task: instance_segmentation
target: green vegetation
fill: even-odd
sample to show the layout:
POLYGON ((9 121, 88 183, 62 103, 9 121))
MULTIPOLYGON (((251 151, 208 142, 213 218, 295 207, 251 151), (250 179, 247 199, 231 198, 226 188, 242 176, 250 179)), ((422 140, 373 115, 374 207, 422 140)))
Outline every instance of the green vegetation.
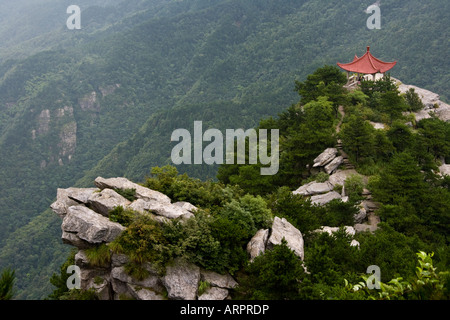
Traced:
POLYGON ((429 254, 422 251, 417 253, 419 266, 416 267, 416 273, 414 278, 408 281, 400 277, 393 279, 386 283, 378 282, 381 290, 369 290, 367 286, 368 276, 363 276, 363 281, 355 285, 352 285, 346 281, 345 286, 348 291, 347 295, 354 295, 361 299, 400 300, 448 300, 450 297, 450 293, 448 285, 450 280, 450 275, 448 271, 444 272, 436 272, 437 268, 433 267, 433 263, 432 258, 434 254, 429 254))
POLYGON ((3 270, 0 276, 0 300, 10 300, 13 298, 14 294, 15 271, 10 269, 11 268, 6 268, 8 269, 3 270))
MULTIPOLYGON (((164 188, 173 199, 186 200, 213 213, 226 205, 245 211, 239 198, 248 193, 254 196, 269 197, 277 194, 280 187, 296 188, 312 175, 306 167, 325 147, 335 145, 336 106, 343 104, 346 109, 342 133, 348 141, 343 144, 360 173, 373 175, 374 182, 395 153, 407 152, 417 161, 426 179, 433 209, 416 208, 405 213, 412 221, 418 218, 423 233, 445 227, 442 223, 448 179, 435 178, 437 159, 448 156, 448 126, 435 119, 414 123, 412 128, 403 127, 402 111, 418 109, 417 98, 408 92, 403 100, 390 87, 343 96, 341 87, 344 77, 334 66, 336 62, 348 62, 355 53, 360 56, 371 43, 374 54, 384 60, 399 62, 392 72, 396 78, 439 93, 444 101, 449 99, 448 62, 444 59, 448 44, 445 32, 449 2, 442 0, 428 2, 412 0, 407 5, 393 0, 383 1, 383 29, 378 33, 366 29, 366 4, 355 1, 283 1, 283 5, 274 0, 110 1, 79 1, 83 9, 82 30, 70 33, 64 26, 65 11, 70 2, 51 0, 23 0, 14 11, 12 2, 1 4, 0 35, 0 192, 1 221, 0 230, 0 270, 10 265, 16 270, 17 299, 43 299, 51 291, 50 276, 63 262, 70 249, 60 242, 60 219, 48 210, 58 188, 91 186, 96 176, 124 176, 135 181, 144 181, 151 167, 163 167, 170 163, 170 135, 176 127, 192 130, 193 120, 200 120, 209 128, 279 128, 282 155, 279 175, 260 177, 258 166, 177 166, 178 172, 190 176, 176 179, 176 187, 168 183, 164 188), (373 129, 364 123, 361 133, 353 132, 349 123, 362 123, 379 120, 389 126, 388 132, 373 129), (301 102, 286 109, 296 98, 296 93, 301 93, 301 102), (368 139, 366 144, 357 142, 359 133, 368 139), (217 178, 221 184, 199 182, 217 178), (422 19, 408 19, 419 15, 422 19)), ((302 216, 299 220, 309 221, 308 230, 332 217, 329 212, 318 217, 302 216)), ((388 218, 401 203, 396 199, 382 209, 388 218)), ((252 227, 242 226, 242 240, 252 227)), ((348 219, 343 209, 339 222, 348 219)), ((234 253, 236 248, 227 243, 227 250, 234 253)), ((223 263, 222 268, 236 269, 223 263)), ((239 254, 234 266, 240 265, 239 254)))
MULTIPOLYGON (((188 201, 199 207, 193 217, 187 220, 177 219, 160 224, 151 214, 141 215, 119 207, 111 212, 110 218, 126 225, 127 229, 108 246, 102 245, 87 254, 94 263, 101 263, 111 252, 127 254, 131 259, 124 269, 136 279, 143 279, 149 274, 146 266, 149 262, 161 275, 172 260, 180 257, 203 268, 221 273, 228 272, 236 277, 240 285, 233 293, 233 298, 250 299, 448 299, 449 242, 450 194, 447 178, 443 178, 434 171, 441 157, 448 157, 448 141, 440 141, 447 136, 450 124, 435 118, 420 121, 413 127, 406 126, 407 117, 393 113, 385 114, 379 109, 381 117, 396 117, 395 121, 387 121, 385 129, 376 130, 369 123, 364 108, 370 108, 370 97, 354 91, 335 98, 345 102, 346 115, 343 121, 342 133, 343 145, 358 170, 368 173, 368 181, 360 174, 349 175, 342 186, 349 195, 349 201, 334 200, 323 206, 313 205, 307 197, 292 194, 293 188, 306 181, 327 181, 327 176, 309 169, 314 158, 336 139, 333 133, 336 123, 331 103, 325 95, 304 104, 293 105, 276 118, 262 119, 259 127, 279 127, 281 131, 280 173, 270 178, 256 174, 259 165, 222 165, 218 174, 219 181, 203 181, 178 172, 174 166, 154 167, 142 185, 169 195, 173 201, 188 201), (249 262, 245 247, 257 230, 270 228, 274 216, 284 217, 303 233, 305 244, 305 256, 302 262, 288 246, 285 241, 249 262), (353 236, 348 234, 343 227, 353 225, 364 188, 368 188, 380 206, 377 212, 382 221, 375 233, 361 232, 353 236), (381 271, 381 291, 366 288, 360 280, 370 265, 377 265, 381 271), (322 226, 340 227, 334 234, 314 232, 322 226), (303 163, 301 172, 294 173, 288 169, 298 162, 303 163), (370 151, 365 149, 365 142, 380 147, 370 151), (417 148, 425 139, 429 140, 428 148, 417 148), (381 144, 389 147, 390 152, 382 152, 381 144), (436 252, 434 261, 425 252, 436 252), (354 131, 357 122, 363 130, 354 131), (351 245, 352 240, 358 240, 359 246, 351 245), (419 258, 419 267, 415 267, 417 254, 419 258), (316 147, 318 139, 324 141, 316 147), (268 178, 273 184, 268 187, 268 178)), ((406 98, 398 93, 388 77, 371 85, 363 84, 368 92, 380 89, 379 102, 387 92, 392 103, 406 104, 406 98)), ((326 66, 326 74, 321 68, 316 74, 326 75, 334 69, 326 66)), ((204 292, 209 285, 200 282, 199 289, 204 292)))

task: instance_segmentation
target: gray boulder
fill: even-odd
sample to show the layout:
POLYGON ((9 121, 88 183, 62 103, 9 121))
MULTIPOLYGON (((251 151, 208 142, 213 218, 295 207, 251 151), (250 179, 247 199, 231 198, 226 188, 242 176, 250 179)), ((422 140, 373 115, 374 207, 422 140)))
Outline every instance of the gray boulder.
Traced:
POLYGON ((126 228, 118 223, 112 222, 107 218, 84 206, 79 205, 69 207, 62 223, 63 237, 63 242, 75 245, 85 242, 92 244, 108 243, 114 240, 126 228), (83 241, 78 241, 77 239, 81 240, 83 241))
POLYGON ((96 191, 99 189, 95 188, 75 188, 71 187, 66 189, 60 188, 57 189, 57 198, 55 202, 50 205, 51 209, 62 218, 67 214, 67 210, 70 206, 74 206, 82 203, 86 203, 88 198, 96 191))
POLYGON ((267 248, 272 249, 274 245, 278 245, 281 244, 283 237, 287 242, 287 246, 298 256, 302 259, 304 258, 304 241, 301 232, 297 229, 284 218, 275 217, 272 225, 272 229, 271 234, 267 241, 267 248))
POLYGON ((331 162, 324 167, 325 170, 327 174, 331 174, 343 163, 343 159, 344 160, 342 156, 337 156, 339 157, 334 158, 331 162))
POLYGON ((100 192, 95 192, 89 197, 88 202, 91 207, 97 212, 104 216, 108 217, 110 211, 119 206, 125 207, 129 205, 131 202, 119 194, 115 191, 111 189, 104 189, 100 192))
POLYGON ((149 270, 149 276, 142 280, 138 280, 134 278, 126 273, 124 267, 118 267, 112 268, 111 273, 111 277, 114 283, 116 288, 120 286, 119 280, 123 284, 130 284, 145 288, 150 289, 154 292, 159 293, 163 292, 164 288, 160 279, 155 271, 151 267, 149 264, 146 264, 145 267, 148 272, 149 270))
POLYGON ((328 182, 319 183, 315 181, 313 181, 309 183, 302 186, 293 192, 293 194, 306 195, 313 195, 325 193, 330 191, 333 189, 333 185, 327 181, 328 182))
POLYGON ((313 160, 314 164, 313 163, 313 167, 320 167, 324 166, 333 160, 336 156, 338 152, 339 151, 335 148, 327 148, 317 157, 313 160))
POLYGON ((132 202, 128 207, 138 212, 143 213, 151 212, 157 215, 170 219, 178 218, 183 216, 188 218, 194 215, 190 211, 183 208, 183 206, 163 202, 163 203, 153 200, 148 200, 138 199, 132 202))
POLYGON ((362 207, 357 214, 354 215, 354 219, 355 223, 361 223, 365 221, 367 217, 367 210, 363 207, 362 207))
POLYGON ((262 229, 257 231, 257 232, 251 239, 247 245, 247 253, 248 253, 250 257, 250 261, 253 261, 256 257, 265 252, 266 245, 269 234, 269 229, 262 229))
POLYGON ((129 283, 127 283, 128 290, 133 298, 134 298, 138 300, 164 300, 164 298, 162 295, 155 292, 147 288, 143 288, 129 283))
POLYGON ((181 201, 173 203, 173 205, 177 206, 184 210, 185 212, 189 212, 193 213, 198 210, 198 208, 190 203, 185 201, 181 201))
POLYGON ((235 288, 239 285, 231 275, 227 273, 223 275, 212 271, 206 270, 201 270, 201 280, 204 281, 208 282, 212 287, 217 287, 229 289, 235 288))
POLYGON ((348 177, 355 174, 358 174, 356 170, 352 169, 347 169, 349 170, 337 170, 332 174, 329 176, 329 180, 328 181, 333 187, 337 185, 345 186, 344 185, 345 181, 347 178, 348 177))
POLYGON ((163 284, 167 290, 169 299, 180 300, 194 300, 197 298, 197 294, 198 286, 200 278, 200 268, 193 264, 187 262, 180 259, 175 259, 174 264, 175 265, 167 266, 165 275, 163 278, 163 284))
POLYGON ((198 297, 198 300, 222 300, 226 299, 229 293, 227 289, 216 287, 209 287, 204 293, 198 297))
POLYGON ((329 202, 335 199, 341 199, 341 195, 337 192, 336 191, 332 191, 325 194, 315 195, 316 196, 311 196, 311 202, 316 205, 324 205, 329 202))
POLYGON ((128 189, 136 189, 136 194, 135 194, 138 199, 142 199, 148 201, 153 200, 162 203, 171 203, 170 198, 162 193, 142 186, 122 177, 105 179, 101 177, 97 177, 94 182, 97 187, 101 189, 109 188, 112 189, 119 189, 123 190, 128 189))

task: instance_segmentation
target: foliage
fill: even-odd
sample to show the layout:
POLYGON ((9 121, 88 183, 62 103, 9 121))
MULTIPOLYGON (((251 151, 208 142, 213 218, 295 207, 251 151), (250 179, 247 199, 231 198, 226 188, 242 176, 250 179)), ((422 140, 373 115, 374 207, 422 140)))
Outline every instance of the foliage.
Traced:
POLYGON ((153 167, 151 170, 151 176, 146 179, 144 186, 161 192, 169 196, 174 201, 187 201, 197 206, 207 209, 212 209, 218 207, 243 194, 239 187, 231 186, 225 187, 223 184, 211 181, 202 181, 198 179, 190 177, 186 174, 179 175, 176 167, 169 165, 162 167, 153 167))
POLYGON ((3 270, 0 276, 0 300, 10 300, 13 298, 14 294, 15 271, 8 268, 3 270))
POLYGON ((342 72, 337 66, 330 66, 326 65, 325 67, 319 68, 313 73, 307 76, 306 81, 302 82, 296 81, 295 85, 295 89, 301 97, 300 103, 304 105, 319 98, 319 97, 324 96, 328 97, 333 104, 336 118, 337 116, 337 110, 338 106, 344 104, 345 100, 343 85, 347 82, 346 76, 342 72))
POLYGON ((361 200, 361 196, 364 188, 365 186, 362 175, 357 174, 353 174, 349 176, 345 179, 344 186, 346 194, 350 197, 349 198, 350 202, 354 203, 357 200, 361 200))
POLYGON ((109 220, 115 222, 122 224, 124 226, 129 226, 133 221, 137 214, 135 211, 129 208, 123 208, 123 206, 119 205, 109 212, 109 220))
POLYGON ((425 107, 418 94, 416 93, 414 88, 410 88, 405 94, 405 100, 409 107, 408 106, 408 111, 412 112, 416 112, 424 108, 425 107))
MULTIPOLYGON (((422 2, 417 0, 406 6, 390 0, 383 3, 385 37, 380 38, 378 33, 366 34, 364 4, 349 1, 344 4, 333 1, 285 1, 282 5, 272 0, 250 1, 225 0, 211 1, 89 1, 83 9, 83 29, 79 32, 69 32, 61 27, 61 3, 56 1, 18 1, 0 23, 1 50, 0 113, 0 200, 2 223, 0 227, 1 267, 14 263, 19 297, 39 299, 49 291, 48 279, 69 250, 49 236, 59 233, 59 225, 44 215, 58 187, 89 186, 97 176, 122 176, 141 181, 151 167, 165 165, 170 162, 170 134, 176 128, 190 128, 194 120, 203 120, 208 127, 220 129, 257 126, 259 119, 274 116, 295 100, 292 79, 307 80, 307 75, 323 64, 333 65, 340 60, 346 60, 371 41, 377 38, 377 57, 401 61, 393 70, 396 77, 431 90, 448 99, 448 69, 441 53, 448 51, 445 30, 447 1, 422 2), (61 138, 68 123, 78 126, 75 152, 70 157, 61 150, 61 138), (81 108, 80 103, 95 90, 97 99, 94 109, 81 108), (49 110, 50 120, 47 133, 39 118, 49 110), (426 18, 419 22, 407 17, 425 14, 426 18), (66 110, 64 116, 58 117, 66 106, 73 109, 73 115, 66 110), (18 202, 17 194, 28 194, 18 202), (415 42, 418 34, 426 36, 415 42), (352 19, 344 19, 352 12, 352 19), (425 49, 428 58, 422 58, 425 49)), ((291 127, 287 124, 303 122, 304 118, 294 108, 276 123, 284 134, 282 167, 278 176, 262 178, 255 167, 232 168, 222 181, 229 184, 228 176, 255 195, 269 194, 281 186, 297 187, 310 174, 305 167, 325 147, 333 145, 331 124, 321 130, 307 125, 291 127), (316 139, 313 134, 331 129, 316 139)), ((180 173, 203 179, 216 177, 217 165, 178 166, 180 173)), ((334 112, 341 96, 334 96, 336 87, 323 80, 318 82, 314 92, 329 96, 334 112)), ((425 144, 419 142, 421 166, 431 170, 425 144)), ((373 116, 389 121, 389 113, 379 112, 374 105, 373 116)), ((386 161, 390 154, 380 143, 379 150, 386 161)), ((195 188, 181 196, 196 195, 195 188)), ((211 203, 203 194, 199 199, 211 203)))
POLYGON ((67 294, 69 291, 67 284, 67 280, 70 275, 67 271, 68 267, 75 264, 75 255, 77 251, 73 248, 71 252, 68 256, 66 260, 60 267, 60 271, 59 275, 54 272, 49 281, 55 287, 52 293, 48 295, 47 299, 54 300, 59 300, 62 296, 67 294))
POLYGON ((136 200, 136 190, 134 189, 119 189, 115 188, 114 191, 115 191, 119 194, 125 198, 130 201, 132 201, 136 200))
POLYGON ((362 276, 363 280, 357 284, 353 285, 345 281, 345 286, 347 290, 359 291, 363 293, 358 296, 367 299, 392 300, 402 299, 413 300, 448 300, 450 296, 449 283, 449 275, 448 271, 438 273, 433 264, 432 258, 435 253, 428 253, 421 251, 417 253, 419 266, 416 267, 415 277, 409 281, 401 277, 395 278, 386 283, 378 282, 380 289, 376 290, 368 288, 367 284, 368 276, 362 276))
POLYGON ((280 245, 275 245, 272 250, 268 250, 263 254, 255 258, 253 262, 246 266, 246 276, 240 279, 240 286, 238 289, 240 295, 246 299, 269 300, 276 300, 297 299, 299 295, 299 283, 304 276, 304 271, 302 262, 288 246, 284 238, 280 245))
POLYGON ((85 252, 89 262, 91 265, 100 267, 103 266, 108 265, 111 260, 111 253, 109 247, 105 244, 101 244, 101 245, 91 248, 86 249, 85 252))

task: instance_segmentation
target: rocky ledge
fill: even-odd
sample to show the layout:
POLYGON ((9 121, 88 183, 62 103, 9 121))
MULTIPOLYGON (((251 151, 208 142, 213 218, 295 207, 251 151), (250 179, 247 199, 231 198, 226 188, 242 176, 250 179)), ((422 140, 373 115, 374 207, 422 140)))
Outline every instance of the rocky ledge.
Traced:
MULTIPOLYGON (((126 272, 126 266, 129 261, 128 256, 111 252, 111 259, 100 266, 89 261, 86 250, 104 244, 108 244, 118 237, 127 228, 119 223, 110 221, 109 214, 116 207, 130 208, 141 214, 151 215, 162 224, 175 218, 190 219, 198 208, 187 202, 178 202, 172 203, 170 198, 160 192, 146 188, 125 178, 115 178, 105 179, 99 176, 95 181, 96 188, 77 188, 57 189, 57 200, 51 204, 52 210, 62 218, 62 241, 77 248, 75 263, 80 269, 81 290, 93 289, 101 300, 117 300, 121 299, 156 300, 170 299, 183 300, 221 300, 229 298, 231 290, 239 285, 230 274, 221 274, 203 269, 180 258, 175 259, 167 265, 163 276, 149 262, 143 266, 149 274, 145 279, 139 280, 134 278, 126 272), (135 189, 132 201, 119 194, 123 191, 135 189), (207 289, 200 293, 198 289, 202 281, 209 284, 207 289)), ((304 245, 302 233, 284 218, 274 217, 271 228, 258 231, 248 244, 247 249, 250 260, 281 243, 283 238, 300 259, 304 259, 304 245)))

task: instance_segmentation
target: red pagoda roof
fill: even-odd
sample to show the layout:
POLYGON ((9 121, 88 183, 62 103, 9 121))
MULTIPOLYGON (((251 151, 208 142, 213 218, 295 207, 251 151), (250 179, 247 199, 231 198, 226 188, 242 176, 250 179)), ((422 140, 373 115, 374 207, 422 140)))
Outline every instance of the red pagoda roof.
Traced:
POLYGON ((347 71, 352 72, 367 74, 383 73, 391 69, 395 66, 397 62, 384 62, 374 57, 370 52, 370 48, 368 45, 367 51, 363 56, 359 58, 355 55, 354 59, 352 62, 345 64, 337 63, 338 66, 347 71))

